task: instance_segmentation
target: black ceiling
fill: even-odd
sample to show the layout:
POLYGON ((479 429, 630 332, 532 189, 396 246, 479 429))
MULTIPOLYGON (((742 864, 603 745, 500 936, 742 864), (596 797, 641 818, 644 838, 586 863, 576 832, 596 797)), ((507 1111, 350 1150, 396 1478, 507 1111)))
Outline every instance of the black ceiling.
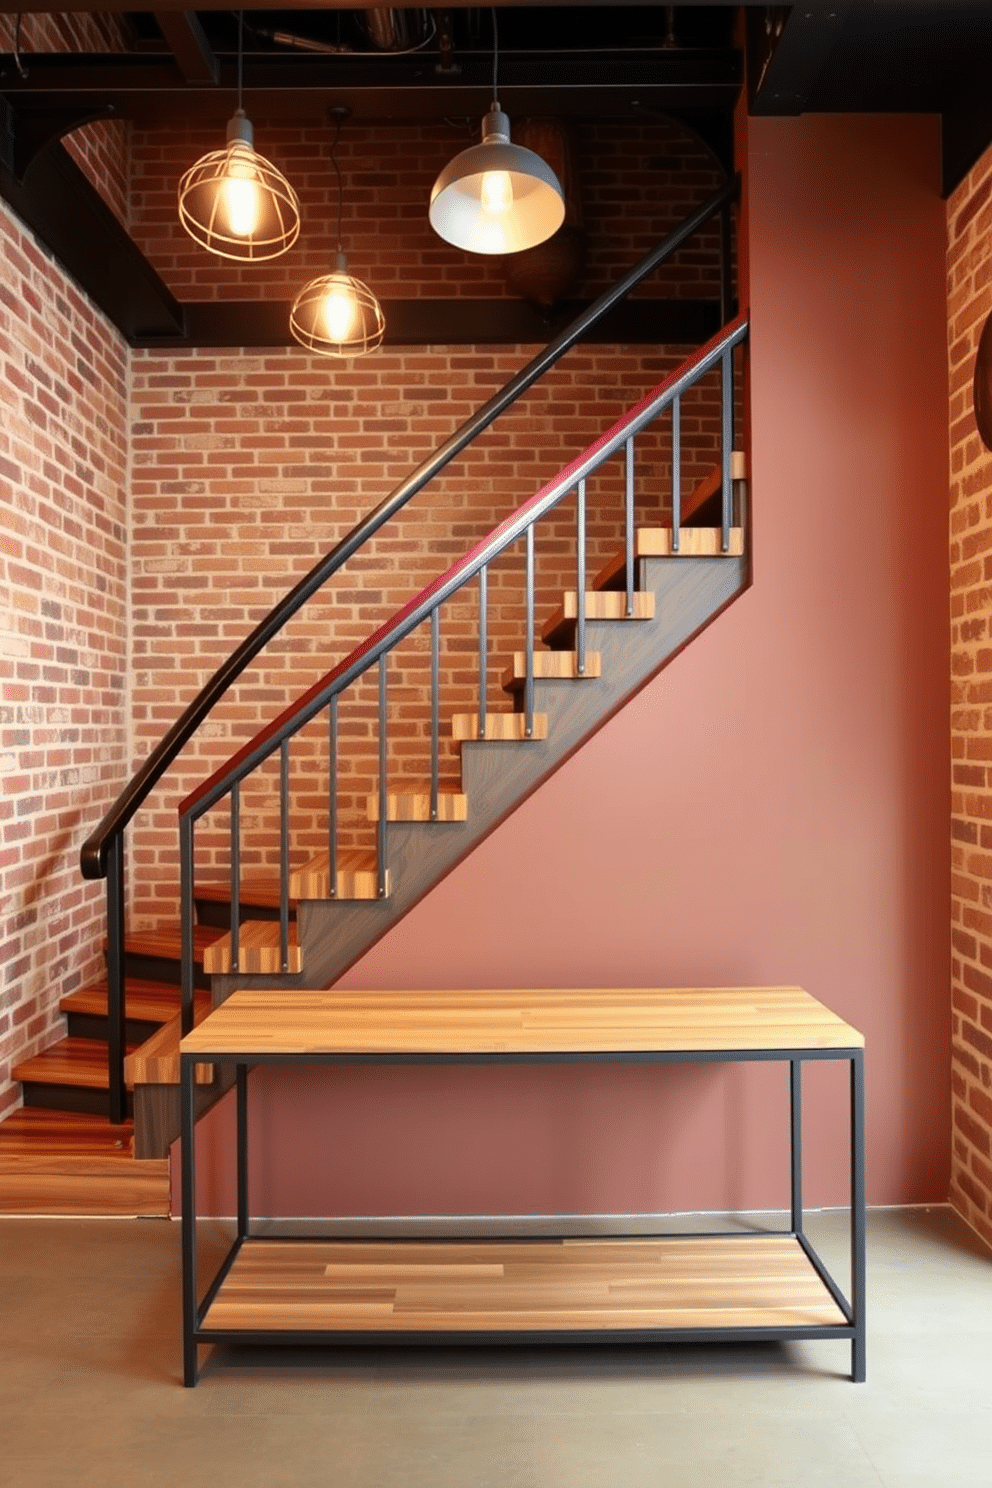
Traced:
MULTIPOLYGON (((992 139, 992 93, 987 80, 992 51, 992 4, 987 0, 839 0, 795 6, 690 4, 563 4, 537 3, 474 7, 365 9, 343 4, 246 10, 243 19, 243 82, 253 121, 322 120, 335 104, 368 121, 482 116, 492 98, 495 25, 500 99, 512 116, 549 112, 565 117, 627 117, 658 112, 675 114, 696 128, 730 169, 733 111, 747 67, 750 111, 759 115, 813 112, 927 112, 942 116, 944 190, 952 190, 992 139)), ((155 12, 133 12, 111 1, 94 12, 115 12, 124 31, 125 49, 113 52, 0 55, 0 191, 132 340, 182 337, 183 313, 57 143, 66 132, 90 118, 118 117, 152 127, 180 120, 224 121, 230 116, 237 82, 238 13, 232 10, 188 11, 168 0, 155 12), (81 247, 80 220, 100 246, 96 254, 81 247)), ((1 2, 12 36, 16 11, 1 2)), ((87 11, 87 6, 59 5, 60 12, 87 11)), ((49 10, 48 0, 18 10, 49 10)))

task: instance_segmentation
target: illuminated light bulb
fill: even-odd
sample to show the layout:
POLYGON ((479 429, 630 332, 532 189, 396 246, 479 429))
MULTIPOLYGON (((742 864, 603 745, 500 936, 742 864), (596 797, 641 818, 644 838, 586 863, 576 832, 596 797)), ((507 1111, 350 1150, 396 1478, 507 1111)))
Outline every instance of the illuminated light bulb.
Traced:
POLYGON ((333 285, 324 299, 321 309, 322 318, 328 339, 333 342, 340 344, 349 340, 354 332, 356 320, 356 306, 353 297, 344 286, 333 285))
POLYGON ((481 184, 481 206, 485 212, 493 214, 503 214, 513 206, 513 193, 511 179, 508 171, 485 171, 481 184))
POLYGON ((248 160, 232 156, 229 173, 225 177, 222 190, 230 231, 238 237, 249 237, 257 228, 259 217, 259 198, 254 167, 248 160))

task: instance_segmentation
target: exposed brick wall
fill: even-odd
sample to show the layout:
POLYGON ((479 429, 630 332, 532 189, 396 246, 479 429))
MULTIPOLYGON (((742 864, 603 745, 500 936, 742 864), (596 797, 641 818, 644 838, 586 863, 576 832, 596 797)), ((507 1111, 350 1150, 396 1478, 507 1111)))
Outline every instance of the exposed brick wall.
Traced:
POLYGON ((977 434, 972 387, 978 341, 992 306, 992 153, 988 151, 948 201, 948 325, 951 455, 950 512, 952 747, 952 854, 953 1146, 951 1198, 966 1218, 992 1243, 992 774, 992 588, 992 456, 977 434))
POLYGON ((119 339, 5 210, 0 208, 0 607, 0 961, 0 1113, 20 1098, 8 1075, 13 1061, 47 1042, 59 1021, 58 996, 100 973, 104 916, 100 888, 82 883, 78 867, 79 842, 109 802, 120 780, 126 756, 125 677, 126 649, 126 351, 119 339))

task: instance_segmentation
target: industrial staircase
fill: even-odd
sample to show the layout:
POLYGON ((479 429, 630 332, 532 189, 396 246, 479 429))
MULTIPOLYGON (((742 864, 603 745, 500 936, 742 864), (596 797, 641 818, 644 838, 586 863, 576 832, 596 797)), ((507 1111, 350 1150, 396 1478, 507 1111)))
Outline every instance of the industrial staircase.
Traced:
MULTIPOLYGON (((745 588, 749 580, 745 457, 734 448, 735 358, 747 337, 747 320, 740 315, 498 527, 266 727, 180 807, 181 924, 178 930, 126 935, 123 930, 123 846, 119 830, 84 847, 84 870, 108 878, 108 983, 64 998, 67 1037, 14 1071, 24 1088, 24 1106, 0 1126, 0 1212, 168 1213, 168 1147, 178 1130, 178 1042, 181 1030, 240 985, 329 986, 575 750, 745 588), (378 766, 367 794, 368 845, 344 844, 336 803, 339 703, 363 680, 378 693, 378 766), (389 660, 406 637, 425 630, 429 638, 429 745, 422 778, 398 773, 389 748, 389 660), (292 845, 290 828, 290 746, 301 729, 326 715, 328 804, 325 849, 303 855, 292 845), (280 851, 270 880, 250 882, 241 870, 240 786, 270 759, 277 763, 280 851), (473 592, 478 636, 478 686, 474 709, 445 709, 438 645, 444 606, 473 592), (719 457, 710 477, 683 494, 681 400, 702 378, 721 379, 719 457), (536 615, 535 532, 553 513, 560 524, 566 501, 574 511, 573 584, 540 626, 536 615), (509 657, 491 658, 487 624, 490 573, 512 551, 524 552, 523 645, 509 657), (611 461, 624 471, 617 551, 590 579, 587 570, 586 485, 611 461), (671 492, 664 521, 641 522, 635 459, 636 439, 663 417, 671 420, 671 492), (225 884, 197 885, 195 840, 218 812, 229 835, 229 874, 225 884), (443 731, 455 742, 458 775, 448 779, 440 762, 443 731), (503 707, 492 705, 492 660, 497 660, 503 707)), ((248 639, 254 650, 386 519, 382 508, 291 595, 274 620, 248 639)), ((164 759, 184 742, 178 724, 123 799, 116 820, 126 824, 164 759)), ((189 731, 245 662, 238 653, 180 723, 189 731)), ((657 262, 732 197, 724 190, 652 256, 657 262)), ((200 1075, 199 1104, 204 1109, 223 1093, 208 1069, 200 1075)), ((427 480, 417 474, 399 493, 405 500, 427 480)), ((468 442, 460 434, 441 452, 445 460, 468 442)), ((516 393, 540 373, 524 369, 516 393)))

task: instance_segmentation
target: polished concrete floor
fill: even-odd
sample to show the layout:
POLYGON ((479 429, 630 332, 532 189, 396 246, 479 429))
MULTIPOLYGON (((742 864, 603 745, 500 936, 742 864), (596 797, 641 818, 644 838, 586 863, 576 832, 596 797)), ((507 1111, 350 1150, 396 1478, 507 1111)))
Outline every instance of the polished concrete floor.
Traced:
MULTIPOLYGON (((832 1488, 989 1488, 992 1483, 992 1256, 947 1208, 874 1211, 870 1218, 868 1384, 850 1384, 848 1343, 489 1350, 203 1350, 200 1386, 182 1389, 179 1326, 179 1226, 166 1221, 0 1219, 0 1482, 7 1488, 133 1484, 135 1488, 328 1485, 344 1488, 705 1488, 709 1485, 828 1485, 832 1488)), ((809 1230, 841 1276, 846 1215, 813 1215, 809 1230)))

